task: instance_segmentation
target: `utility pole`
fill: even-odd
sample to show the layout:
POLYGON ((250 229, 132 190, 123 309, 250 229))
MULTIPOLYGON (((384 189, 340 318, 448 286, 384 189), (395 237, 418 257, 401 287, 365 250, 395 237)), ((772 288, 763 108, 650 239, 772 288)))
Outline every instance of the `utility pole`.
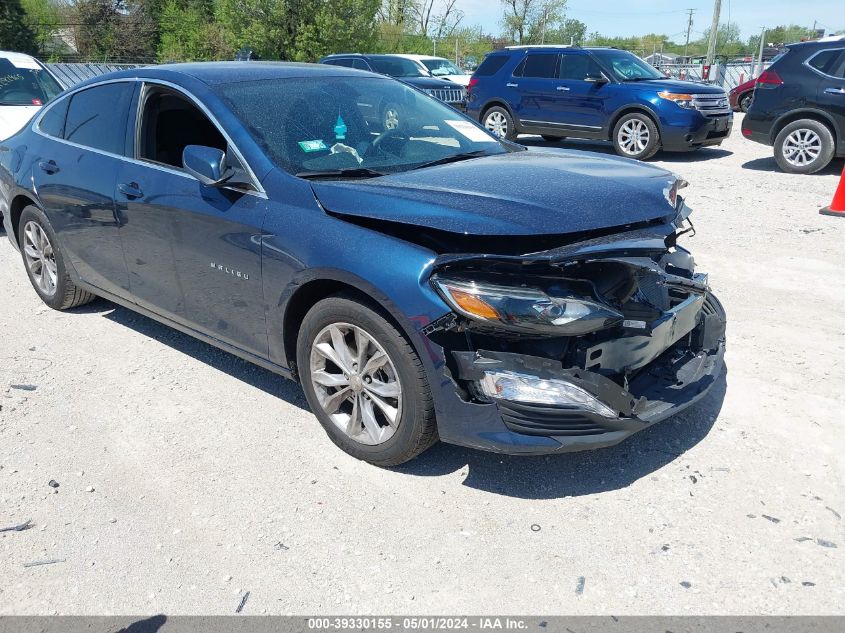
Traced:
POLYGON ((705 65, 712 66, 715 58, 718 31, 720 15, 721 0, 715 0, 713 15, 709 37, 708 50, 705 65))
POLYGON ((546 28, 548 16, 548 5, 546 4, 543 8, 543 22, 541 34, 541 45, 546 43, 545 42, 546 28))
POLYGON ((693 15, 696 9, 688 9, 688 23, 686 33, 686 37, 684 51, 684 57, 687 57, 688 53, 688 48, 690 37, 691 30, 693 25, 693 15))
POLYGON ((764 51, 765 41, 766 28, 762 27, 760 39, 760 45, 758 58, 757 63, 755 66, 756 76, 759 76, 763 71, 763 55, 764 51))

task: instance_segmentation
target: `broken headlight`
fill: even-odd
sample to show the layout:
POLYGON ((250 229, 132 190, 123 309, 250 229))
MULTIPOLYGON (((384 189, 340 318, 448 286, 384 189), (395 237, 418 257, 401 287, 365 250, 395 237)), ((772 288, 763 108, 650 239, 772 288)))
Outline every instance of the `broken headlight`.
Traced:
POLYGON ((537 288, 508 286, 435 276, 432 280, 435 287, 451 307, 460 314, 471 319, 515 330, 541 332, 562 336, 580 335, 606 328, 621 322, 624 316, 612 308, 587 298, 572 296, 552 296, 537 288))

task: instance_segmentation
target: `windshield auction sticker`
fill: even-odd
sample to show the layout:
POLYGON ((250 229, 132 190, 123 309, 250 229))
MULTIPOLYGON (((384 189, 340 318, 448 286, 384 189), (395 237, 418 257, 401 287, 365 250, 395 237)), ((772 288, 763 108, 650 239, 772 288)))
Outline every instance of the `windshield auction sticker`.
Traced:
POLYGON ((327 150, 328 148, 323 140, 310 140, 306 141, 300 141, 298 144, 303 151, 308 153, 312 152, 321 151, 327 150))
POLYGON ((497 142, 496 139, 491 136, 468 121, 456 120, 446 120, 444 122, 468 139, 475 142, 497 142))

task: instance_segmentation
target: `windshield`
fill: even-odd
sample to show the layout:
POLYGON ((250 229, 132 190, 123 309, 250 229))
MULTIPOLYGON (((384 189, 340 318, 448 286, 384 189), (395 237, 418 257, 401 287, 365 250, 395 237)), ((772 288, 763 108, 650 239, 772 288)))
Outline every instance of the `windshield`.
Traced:
POLYGON ((250 132, 269 157, 280 167, 290 173, 310 177, 369 177, 405 171, 434 163, 509 152, 503 144, 485 130, 450 107, 400 82, 379 77, 337 77, 329 80, 314 77, 251 81, 219 85, 214 88, 250 132))
POLYGON ((607 50, 592 50, 591 53, 599 59, 604 65, 610 69, 615 79, 622 81, 634 80, 665 79, 665 76, 653 67, 638 57, 628 51, 605 49, 607 50))
POLYGON ((464 73, 457 68, 453 63, 445 59, 424 59, 422 62, 434 76, 457 75, 463 75, 464 73))
POLYGON ((0 58, 0 106, 40 106, 63 90, 49 73, 32 61, 27 59, 13 61, 7 58, 0 58))
POLYGON ((422 77, 427 76, 413 60, 396 57, 371 57, 369 61, 376 72, 398 78, 407 77, 422 77))

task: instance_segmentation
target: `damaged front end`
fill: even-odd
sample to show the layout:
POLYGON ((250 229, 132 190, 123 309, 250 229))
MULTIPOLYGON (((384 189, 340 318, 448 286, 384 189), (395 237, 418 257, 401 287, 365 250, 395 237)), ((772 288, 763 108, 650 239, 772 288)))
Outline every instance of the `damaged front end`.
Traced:
POLYGON ((684 222, 682 214, 672 222, 594 238, 526 255, 441 255, 435 263, 431 284, 454 311, 430 325, 422 332, 445 351, 446 370, 461 400, 468 405, 493 406, 505 428, 479 439, 486 448, 508 452, 549 452, 586 449, 610 445, 693 404, 709 390, 722 372, 725 343, 725 312, 708 287, 706 275, 695 272, 692 255, 677 244, 684 222))

